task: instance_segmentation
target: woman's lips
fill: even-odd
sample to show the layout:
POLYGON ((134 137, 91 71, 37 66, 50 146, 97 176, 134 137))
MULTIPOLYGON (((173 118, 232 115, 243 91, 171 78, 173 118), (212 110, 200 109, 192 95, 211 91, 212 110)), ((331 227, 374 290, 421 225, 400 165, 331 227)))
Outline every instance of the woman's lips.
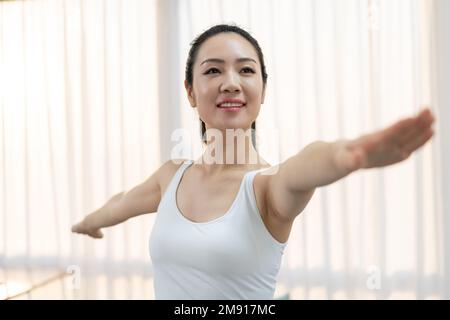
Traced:
POLYGON ((220 109, 226 112, 235 112, 239 111, 243 108, 245 107, 243 106, 241 107, 217 107, 220 109))
POLYGON ((232 106, 234 105, 228 106, 224 106, 218 105, 217 107, 222 110, 228 112, 236 112, 245 107, 246 105, 245 103, 239 106, 232 106))

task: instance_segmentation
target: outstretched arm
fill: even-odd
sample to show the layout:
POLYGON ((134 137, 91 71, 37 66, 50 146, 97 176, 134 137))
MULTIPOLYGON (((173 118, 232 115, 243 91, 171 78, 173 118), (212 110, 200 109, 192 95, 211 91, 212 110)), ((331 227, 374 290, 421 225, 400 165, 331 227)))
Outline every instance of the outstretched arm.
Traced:
POLYGON ((131 218, 142 214, 155 212, 159 204, 161 198, 160 177, 161 171, 166 169, 169 165, 170 160, 152 174, 147 180, 131 189, 127 192, 122 192, 114 196, 100 208, 87 216, 81 221, 72 227, 72 232, 76 233, 85 234, 94 238, 102 238, 103 236, 101 229, 119 224, 131 218))
POLYGON ((295 208, 303 208, 305 204, 300 205, 296 199, 310 198, 303 195, 312 194, 315 188, 330 184, 360 169, 382 167, 394 164, 406 159, 415 151, 425 144, 434 134, 432 127, 434 117, 429 109, 425 109, 416 116, 404 119, 382 130, 350 140, 345 139, 332 142, 316 141, 307 146, 297 154, 280 164, 278 173, 269 178, 268 201, 272 202, 273 209, 286 218, 293 218, 301 212, 295 212, 295 208))

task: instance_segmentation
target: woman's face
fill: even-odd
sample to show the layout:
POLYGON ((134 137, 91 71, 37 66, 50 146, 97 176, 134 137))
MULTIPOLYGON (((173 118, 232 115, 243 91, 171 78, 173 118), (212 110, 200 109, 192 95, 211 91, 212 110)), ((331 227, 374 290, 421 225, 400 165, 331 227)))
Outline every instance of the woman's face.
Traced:
POLYGON ((230 32, 215 35, 204 42, 199 49, 197 57, 193 67, 193 88, 190 88, 185 81, 185 85, 191 105, 197 108, 200 117, 205 123, 207 129, 212 127, 220 130, 241 128, 245 130, 249 129, 258 116, 261 105, 264 101, 265 92, 263 85, 260 62, 256 51, 250 42, 236 33, 230 32), (237 99, 244 103, 243 107, 228 109, 219 106, 225 99, 237 99))

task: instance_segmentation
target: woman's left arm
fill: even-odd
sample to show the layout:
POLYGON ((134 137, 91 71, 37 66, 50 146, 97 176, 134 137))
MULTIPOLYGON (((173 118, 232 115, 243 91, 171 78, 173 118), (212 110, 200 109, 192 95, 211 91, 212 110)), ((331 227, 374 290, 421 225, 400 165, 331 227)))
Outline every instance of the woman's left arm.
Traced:
POLYGON ((295 199, 302 199, 304 194, 312 194, 315 188, 333 183, 353 172, 362 169, 382 167, 394 164, 406 159, 415 151, 425 144, 434 134, 432 125, 435 120, 429 108, 425 109, 416 116, 404 119, 382 130, 367 134, 352 140, 345 139, 332 142, 317 141, 308 145, 298 153, 280 164, 276 174, 270 177, 268 192, 268 198, 275 210, 288 218, 294 218, 298 213, 292 212, 297 208, 304 207, 304 204, 298 204, 295 199))

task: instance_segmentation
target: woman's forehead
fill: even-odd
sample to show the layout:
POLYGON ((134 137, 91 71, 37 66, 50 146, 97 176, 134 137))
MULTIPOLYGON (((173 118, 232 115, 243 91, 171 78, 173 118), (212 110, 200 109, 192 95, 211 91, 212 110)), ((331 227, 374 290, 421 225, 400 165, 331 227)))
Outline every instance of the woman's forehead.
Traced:
POLYGON ((258 57, 256 51, 251 43, 243 37, 235 33, 221 33, 210 38, 203 43, 200 48, 198 54, 196 64, 201 65, 206 59, 218 59, 225 60, 225 62, 233 62, 237 59, 242 58, 250 58, 254 60, 258 63, 258 57))

